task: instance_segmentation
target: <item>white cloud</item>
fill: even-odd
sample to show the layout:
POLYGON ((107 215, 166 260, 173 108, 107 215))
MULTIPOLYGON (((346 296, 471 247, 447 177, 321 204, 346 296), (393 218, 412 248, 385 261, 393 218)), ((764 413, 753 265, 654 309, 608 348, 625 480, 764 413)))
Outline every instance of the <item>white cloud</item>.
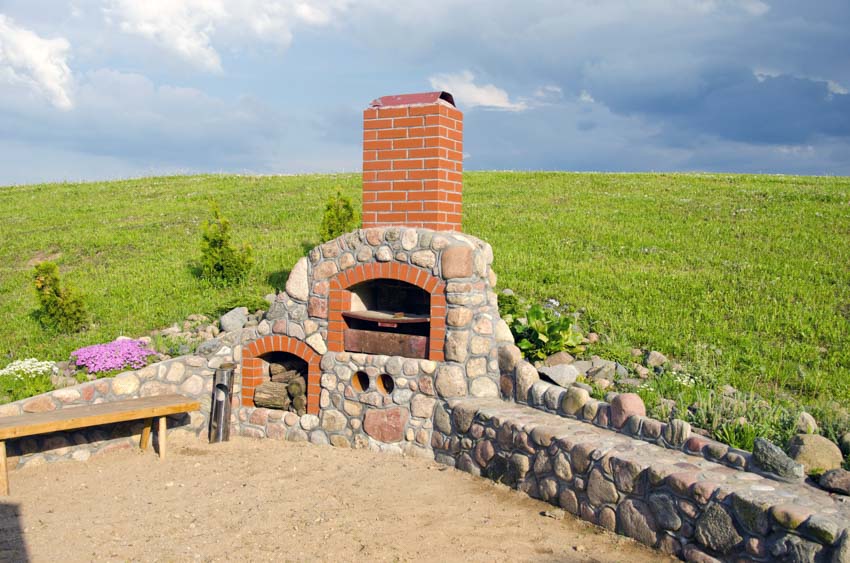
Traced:
POLYGON ((455 74, 446 73, 433 75, 429 79, 432 88, 450 92, 458 102, 469 107, 474 107, 478 106, 486 108, 513 111, 523 111, 529 108, 525 102, 511 102, 506 91, 492 84, 478 85, 474 83, 475 77, 472 72, 466 70, 455 74))
POLYGON ((280 0, 274 1, 252 0, 109 0, 104 11, 108 21, 117 23, 122 31, 143 37, 174 53, 183 59, 207 71, 222 72, 222 64, 215 42, 236 43, 247 40, 269 42, 286 49, 292 41, 293 28, 299 23, 316 26, 328 25, 335 15, 347 7, 350 0, 280 0))
POLYGON ((13 85, 21 85, 49 100, 55 107, 66 110, 74 106, 69 92, 72 85, 73 77, 67 61, 70 44, 65 38, 46 39, 23 27, 16 25, 12 19, 0 14, 0 81, 13 85))
POLYGON ((593 97, 589 92, 585 90, 581 90, 578 100, 583 103, 595 103, 596 100, 593 97))

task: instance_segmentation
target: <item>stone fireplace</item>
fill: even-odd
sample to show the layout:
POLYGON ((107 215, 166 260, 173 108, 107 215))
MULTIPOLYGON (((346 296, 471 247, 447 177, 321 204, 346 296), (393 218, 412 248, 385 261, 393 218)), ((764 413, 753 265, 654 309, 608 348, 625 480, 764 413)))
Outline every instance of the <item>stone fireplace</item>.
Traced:
POLYGON ((266 363, 283 351, 303 360, 307 373, 307 413, 318 415, 328 440, 356 445, 358 440, 430 448, 431 414, 438 401, 466 396, 499 397, 498 346, 513 341, 505 323, 499 319, 490 244, 461 232, 462 154, 463 116, 446 92, 379 97, 364 111, 363 228, 317 246, 295 264, 284 288, 266 314, 271 331, 245 348, 243 360, 242 404, 252 408, 257 387, 267 381, 266 363))

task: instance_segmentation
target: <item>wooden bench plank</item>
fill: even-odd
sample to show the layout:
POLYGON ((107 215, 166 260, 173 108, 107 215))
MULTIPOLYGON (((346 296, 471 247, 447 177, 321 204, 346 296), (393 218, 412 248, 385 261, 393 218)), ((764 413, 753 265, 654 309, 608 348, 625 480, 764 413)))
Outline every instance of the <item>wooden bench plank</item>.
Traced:
POLYGON ((131 399, 77 407, 68 407, 55 411, 39 413, 30 413, 8 417, 0 417, 0 441, 27 436, 126 421, 162 417, 172 414, 194 411, 200 409, 200 403, 181 395, 172 394, 131 399))

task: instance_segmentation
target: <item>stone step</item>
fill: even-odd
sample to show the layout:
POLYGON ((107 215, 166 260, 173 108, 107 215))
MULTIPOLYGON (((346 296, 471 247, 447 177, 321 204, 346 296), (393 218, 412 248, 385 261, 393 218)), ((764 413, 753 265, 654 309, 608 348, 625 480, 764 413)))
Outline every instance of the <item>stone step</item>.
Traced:
POLYGON ((437 459, 463 470, 495 479, 567 510, 587 520, 689 560, 737 560, 850 561, 850 501, 803 483, 785 483, 663 447, 581 421, 543 412, 527 406, 494 399, 470 399, 450 402, 449 410, 435 415, 435 438, 433 442, 437 459))

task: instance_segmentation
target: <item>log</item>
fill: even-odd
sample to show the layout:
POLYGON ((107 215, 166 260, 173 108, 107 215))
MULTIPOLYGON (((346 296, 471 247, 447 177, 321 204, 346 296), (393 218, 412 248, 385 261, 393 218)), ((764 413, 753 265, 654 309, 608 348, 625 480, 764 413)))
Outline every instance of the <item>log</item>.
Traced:
POLYGON ((304 377, 299 376, 299 377, 293 379, 288 382, 287 387, 289 394, 292 398, 305 394, 307 385, 304 377))
POLYGON ((292 408, 294 408, 295 412, 300 416, 306 413, 306 403, 307 403, 305 395, 298 395, 292 399, 292 408))
POLYGON ((278 382, 265 382, 257 387, 254 392, 254 402, 256 406, 261 407, 277 409, 286 409, 290 407, 291 402, 290 397, 287 391, 287 384, 278 382))
POLYGON ((301 376, 300 372, 296 370, 286 370, 271 374, 271 381, 278 382, 287 383, 293 379, 301 376))

